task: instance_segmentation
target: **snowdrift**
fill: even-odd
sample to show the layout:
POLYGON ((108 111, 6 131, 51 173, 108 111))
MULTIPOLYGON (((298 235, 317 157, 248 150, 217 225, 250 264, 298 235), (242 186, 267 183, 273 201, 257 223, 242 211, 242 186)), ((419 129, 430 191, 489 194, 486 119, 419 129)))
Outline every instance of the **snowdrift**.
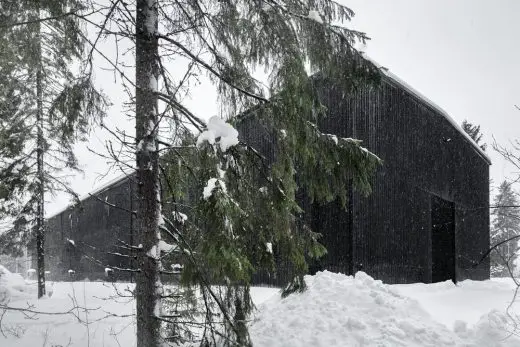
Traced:
POLYGON ((35 292, 36 287, 28 285, 22 276, 18 274, 14 274, 4 267, 5 266, 0 265, 0 304, 5 303, 12 300, 24 299, 32 297, 35 292))
POLYGON ((251 326, 251 333, 255 346, 268 347, 316 346, 475 346, 520 346, 520 340, 508 333, 511 321, 505 314, 495 311, 483 316, 473 328, 469 328, 465 322, 457 321, 454 325, 453 330, 433 319, 421 306, 418 301, 400 294, 390 286, 386 285, 362 272, 358 272, 354 277, 325 271, 305 278, 308 288, 304 293, 292 295, 284 299, 278 297, 267 301, 261 305, 254 321, 251 326))

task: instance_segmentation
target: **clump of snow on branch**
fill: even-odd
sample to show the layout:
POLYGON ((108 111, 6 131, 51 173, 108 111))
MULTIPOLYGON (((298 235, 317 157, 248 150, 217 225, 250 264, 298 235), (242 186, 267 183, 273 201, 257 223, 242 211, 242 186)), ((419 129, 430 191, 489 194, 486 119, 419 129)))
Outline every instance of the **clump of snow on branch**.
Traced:
POLYGON ((159 240, 158 244, 158 248, 160 252, 169 252, 176 248, 175 247, 174 245, 169 244, 163 240, 159 240))
POLYGON ((272 244, 271 242, 267 242, 266 245, 266 251, 271 254, 273 253, 272 244))
POLYGON ((332 134, 324 134, 327 136, 337 145, 338 143, 338 137, 336 135, 332 134))
POLYGON ((155 245, 153 245, 150 250, 146 253, 147 256, 154 259, 158 259, 159 258, 157 250, 157 246, 155 245))
POLYGON ((214 190, 219 186, 225 194, 227 192, 227 188, 226 187, 225 182, 220 179, 214 178, 210 178, 207 182, 207 183, 203 190, 203 198, 206 200, 210 198, 213 194, 214 190))
POLYGON ((76 245, 75 246, 75 241, 71 239, 68 239, 67 237, 67 242, 71 244, 71 245, 75 247, 76 245))
POLYGON ((323 24, 323 20, 319 12, 315 10, 310 10, 308 16, 309 19, 313 20, 318 23, 323 24))
POLYGON ((207 126, 207 129, 198 136, 197 141, 197 146, 200 147, 203 143, 207 141, 211 145, 218 143, 220 147, 223 152, 227 151, 227 149, 239 143, 238 138, 238 131, 231 125, 219 117, 214 116, 209 119, 207 126))
POLYGON ((163 240, 159 240, 156 245, 153 245, 150 250, 146 253, 147 256, 154 259, 160 259, 160 256, 161 252, 169 252, 173 251, 176 247, 176 246, 169 244, 163 240))
POLYGON ((173 217, 175 221, 181 224, 184 224, 188 219, 187 215, 183 213, 176 211, 173 212, 173 217))

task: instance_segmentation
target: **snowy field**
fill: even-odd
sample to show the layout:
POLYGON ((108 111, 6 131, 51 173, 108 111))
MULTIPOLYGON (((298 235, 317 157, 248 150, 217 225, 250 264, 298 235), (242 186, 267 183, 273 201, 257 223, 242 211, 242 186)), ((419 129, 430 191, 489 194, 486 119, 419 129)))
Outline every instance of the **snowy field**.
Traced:
MULTIPOLYGON (((309 287, 306 292, 280 299, 278 289, 266 288, 253 288, 252 295, 258 309, 251 324, 251 333, 255 346, 270 347, 319 346, 520 346, 520 339, 510 333, 514 330, 513 316, 520 312, 520 307, 512 306, 507 316, 506 311, 514 295, 514 283, 509 280, 492 280, 483 282, 465 281, 456 286, 448 282, 434 284, 386 285, 360 272, 354 277, 327 272, 323 272, 306 278, 309 287)), ((124 298, 132 288, 130 284, 93 282, 55 283, 49 286, 53 296, 38 301, 34 299, 35 286, 26 284, 18 275, 0 275, 0 299, 9 300, 9 306, 29 309, 46 314, 35 314, 10 311, 1 316, 0 347, 63 346, 134 346, 135 326, 133 322, 134 304, 131 298, 124 298), (92 310, 75 309, 68 312, 74 306, 86 307, 92 310)))

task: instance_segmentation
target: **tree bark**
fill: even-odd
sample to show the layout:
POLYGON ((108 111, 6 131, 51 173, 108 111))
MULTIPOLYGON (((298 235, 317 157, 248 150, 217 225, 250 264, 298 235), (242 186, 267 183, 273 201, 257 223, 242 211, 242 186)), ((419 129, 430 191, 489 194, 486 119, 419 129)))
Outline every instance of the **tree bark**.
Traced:
MULTIPOLYGON (((44 213, 44 182, 45 178, 44 169, 44 149, 45 143, 43 131, 43 96, 42 73, 41 25, 39 21, 36 28, 37 52, 38 63, 36 75, 37 108, 36 112, 37 132, 37 204, 36 227, 37 269, 38 291, 38 298, 44 296, 46 291, 45 284, 45 257, 44 246, 45 236, 44 213)), ((40 6, 39 1, 36 4, 36 16, 40 19, 40 6)))
POLYGON ((163 345, 160 332, 161 324, 158 318, 161 313, 161 304, 162 286, 160 278, 160 251, 157 246, 160 239, 159 224, 161 217, 160 192, 157 141, 158 116, 157 83, 159 75, 158 52, 158 41, 156 35, 158 24, 158 5, 157 0, 137 0, 136 6, 136 149, 138 193, 137 214, 137 242, 142 248, 138 255, 137 260, 140 271, 136 277, 137 341, 137 347, 157 347, 163 345))

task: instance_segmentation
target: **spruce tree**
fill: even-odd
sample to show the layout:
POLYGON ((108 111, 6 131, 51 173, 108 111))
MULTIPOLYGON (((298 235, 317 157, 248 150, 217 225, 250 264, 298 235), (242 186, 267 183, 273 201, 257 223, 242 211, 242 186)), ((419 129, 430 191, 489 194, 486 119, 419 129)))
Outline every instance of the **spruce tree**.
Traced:
POLYGON ((480 130, 480 125, 474 125, 466 120, 465 119, 462 123, 462 129, 474 140, 476 144, 480 146, 481 149, 485 151, 487 147, 487 144, 483 143, 483 144, 480 143, 482 139, 483 135, 480 130))
MULTIPOLYGON (((132 93, 130 100, 135 103, 135 142, 121 141, 135 155, 136 163, 124 163, 136 168, 138 191, 137 216, 137 244, 130 248, 137 257, 136 282, 137 347, 163 346, 165 340, 177 343, 198 342, 202 345, 247 346, 251 344, 247 330, 247 319, 253 307, 249 293, 250 278, 256 271, 277 269, 282 262, 293 275, 284 293, 304 289, 308 258, 322 255, 326 250, 319 243, 319 236, 305 224, 297 194, 303 191, 312 201, 323 202, 339 199, 345 205, 350 185, 367 194, 370 190, 371 174, 381 161, 354 139, 338 137, 321 132, 317 124, 328 113, 316 85, 322 83, 341 89, 345 98, 358 87, 379 81, 379 69, 353 49, 356 43, 367 39, 366 35, 345 26, 354 14, 350 9, 332 0, 230 0, 224 1, 202 0, 187 1, 137 0, 134 6, 126 2, 113 2, 101 22, 95 24, 101 35, 131 42, 135 48, 135 79, 128 77, 127 68, 117 61, 110 61, 132 93), (218 92, 220 115, 203 122, 210 115, 195 115, 183 99, 202 76, 207 76, 218 92), (258 143, 240 143, 235 127, 249 118, 252 126, 266 128, 270 138, 272 153, 263 153, 258 143), (162 286, 161 277, 177 272, 162 265, 176 257, 183 263, 180 287, 171 290, 162 286), (265 72, 265 81, 256 78, 259 72, 265 72), (159 152, 169 153, 159 163, 159 152)), ((98 58, 109 59, 102 51, 98 58)))
POLYGON ((45 192, 71 191, 59 174, 65 169, 77 169, 77 163, 73 150, 74 141, 84 138, 93 119, 102 115, 104 106, 103 98, 92 86, 89 74, 81 75, 75 74, 72 65, 78 63, 83 53, 83 36, 78 18, 66 14, 71 12, 78 13, 84 9, 81 1, 71 0, 52 0, 48 1, 27 0, 14 2, 2 2, 2 22, 0 45, 5 48, 0 53, 0 61, 9 79, 2 86, 0 93, 0 104, 3 110, 0 131, 0 139, 8 143, 7 150, 2 153, 2 160, 0 164, 2 215, 11 218, 12 227, 2 234, 3 252, 18 253, 34 238, 36 242, 38 285, 38 297, 45 295, 44 236, 45 192))
POLYGON ((285 291, 303 290, 307 256, 320 256, 326 251, 318 242, 319 236, 301 221, 302 210, 296 198, 297 189, 304 189, 310 199, 323 202, 339 198, 345 204, 349 183, 364 192, 370 191, 370 175, 379 162, 378 158, 362 147, 359 141, 322 133, 317 126, 318 119, 327 115, 316 86, 320 80, 343 89, 346 95, 362 84, 377 81, 380 75, 377 67, 362 58, 353 46, 356 41, 366 39, 365 35, 334 23, 351 19, 352 11, 334 1, 200 1, 171 3, 155 0, 138 0, 136 10, 136 138, 139 230, 138 275, 136 283, 138 346, 160 346, 165 338, 161 333, 161 321, 170 325, 168 339, 181 343, 194 337, 182 316, 186 309, 166 313, 161 301, 165 296, 175 303, 169 307, 179 307, 179 298, 185 298, 185 292, 167 296, 159 274, 170 272, 162 266, 165 258, 181 252, 184 265, 181 281, 187 290, 198 289, 203 302, 202 310, 196 305, 189 315, 205 325, 196 338, 205 345, 250 346, 246 320, 252 309, 249 286, 252 274, 263 269, 273 270, 277 265, 272 248, 291 269, 293 276, 285 291), (205 72, 216 85, 223 108, 222 117, 213 117, 206 124, 184 106, 178 89, 193 82, 198 74, 192 70, 205 72), (233 119, 244 112, 269 130, 275 155, 268 159, 250 144, 238 142, 236 129, 223 119, 233 119), (186 157, 174 149, 165 165, 169 171, 161 194, 158 152, 162 144, 176 149, 178 132, 191 128, 201 130, 196 142, 188 145, 194 153, 186 157), (164 195, 168 194, 174 206, 183 206, 178 197, 183 190, 181 180, 196 183, 190 211, 180 212, 176 207, 171 214, 161 213, 164 195), (168 66, 185 66, 181 61, 188 61, 187 72, 178 79, 169 74, 168 66), (253 76, 259 67, 268 73, 267 88, 253 76), (171 132, 160 134, 161 123, 171 123, 171 132), (181 213, 186 214, 188 221, 180 222, 181 213), (217 283, 223 285, 216 290, 212 285, 217 283), (215 323, 215 317, 222 317, 220 323, 215 323))
MULTIPOLYGON (((519 202, 517 194, 512 188, 512 183, 504 180, 498 188, 498 193, 494 200, 494 209, 492 213, 493 221, 491 231, 491 244, 495 245, 520 234, 520 213, 519 202)), ((510 275, 508 267, 514 272, 515 261, 518 256, 517 253, 519 249, 518 239, 514 239, 506 242, 495 249, 491 254, 491 274, 498 277, 505 277, 510 275)))

